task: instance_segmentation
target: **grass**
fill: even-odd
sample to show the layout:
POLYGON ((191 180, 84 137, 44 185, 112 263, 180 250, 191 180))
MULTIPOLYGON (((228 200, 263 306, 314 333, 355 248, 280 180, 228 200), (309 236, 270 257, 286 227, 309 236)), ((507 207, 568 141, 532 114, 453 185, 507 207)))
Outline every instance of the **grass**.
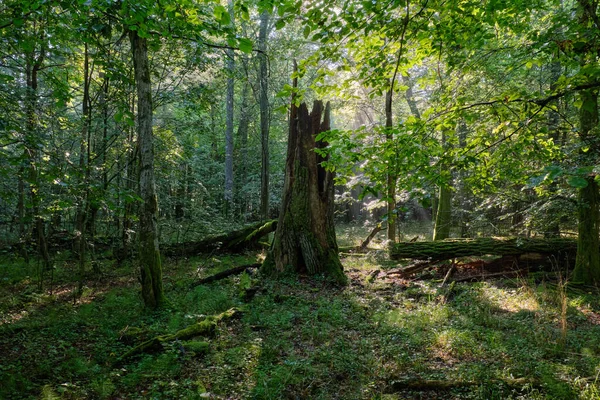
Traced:
POLYGON ((172 308, 151 314, 142 308, 134 268, 101 265, 110 274, 100 277, 89 277, 84 295, 74 303, 72 293, 77 285, 70 281, 70 265, 60 266, 55 272, 53 293, 36 291, 36 283, 18 260, 3 259, 1 270, 4 278, 0 293, 0 399, 199 399, 203 398, 266 399, 600 399, 600 300, 592 294, 573 296, 550 285, 521 279, 475 283, 456 283, 450 292, 441 290, 437 281, 368 280, 371 270, 390 267, 376 256, 350 257, 343 260, 351 284, 338 288, 325 279, 287 276, 274 280, 241 275, 210 284, 189 288, 196 279, 236 265, 255 262, 255 255, 200 258, 165 262, 165 286, 172 308), (116 358, 140 340, 178 330, 206 316, 221 312, 233 306, 245 309, 241 319, 220 323, 217 336, 188 344, 169 343, 164 351, 137 356, 118 368, 112 366, 116 358), (242 303, 239 294, 251 282, 262 286, 250 303, 242 303), (417 389, 406 383, 419 381, 455 383, 447 388, 417 389), (211 344, 206 354, 204 340, 211 344))

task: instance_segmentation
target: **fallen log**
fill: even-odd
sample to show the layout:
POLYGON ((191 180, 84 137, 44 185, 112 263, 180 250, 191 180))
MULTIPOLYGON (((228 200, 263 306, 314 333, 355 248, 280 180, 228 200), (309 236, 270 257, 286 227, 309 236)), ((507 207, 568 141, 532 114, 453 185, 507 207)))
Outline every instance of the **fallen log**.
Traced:
POLYGON ((414 378, 412 379, 405 379, 392 381, 387 390, 387 393, 393 393, 406 390, 433 391, 445 391, 457 388, 478 386, 483 384, 487 385, 492 384, 501 384, 519 390, 526 386, 540 387, 541 382, 532 378, 496 378, 484 381, 466 380, 441 380, 414 378))
MULTIPOLYGON (((215 334, 218 322, 230 320, 239 316, 242 312, 234 307, 224 312, 215 316, 211 316, 176 332, 174 334, 160 335, 145 341, 126 352, 115 361, 115 366, 122 365, 123 362, 132 356, 144 353, 163 350, 165 343, 187 340, 199 336, 212 336, 215 334)), ((208 349, 208 344, 201 346, 208 349)))
POLYGON ((198 281, 193 283, 190 287, 195 287, 204 284, 209 283, 226 278, 227 277, 241 273, 248 269, 258 268, 263 264, 257 263, 251 264, 239 266, 229 269, 201 279, 198 281))
POLYGON ((261 222, 250 226, 243 229, 230 232, 225 234, 213 236, 199 241, 186 242, 174 244, 166 244, 161 246, 161 250, 164 255, 169 257, 180 256, 191 256, 211 252, 217 250, 221 252, 240 252, 258 246, 260 238, 272 232, 274 232, 277 226, 277 220, 271 220, 266 222, 261 222))
POLYGON ((508 255, 517 256, 529 253, 537 253, 547 255, 574 255, 578 247, 575 239, 560 238, 544 239, 518 238, 503 239, 495 238, 478 238, 476 239, 456 239, 428 242, 402 242, 392 245, 390 252, 390 258, 395 259, 426 259, 443 260, 460 257, 490 255, 508 255))

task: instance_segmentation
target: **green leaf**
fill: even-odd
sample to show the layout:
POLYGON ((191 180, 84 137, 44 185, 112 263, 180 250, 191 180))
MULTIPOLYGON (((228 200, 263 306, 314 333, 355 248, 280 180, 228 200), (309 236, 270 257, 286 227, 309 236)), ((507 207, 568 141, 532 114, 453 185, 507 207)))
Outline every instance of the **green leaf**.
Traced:
POLYGON ((568 179, 568 183, 569 185, 578 189, 582 189, 588 186, 588 183, 586 179, 580 176, 573 176, 568 179))
POLYGON ((276 23, 275 26, 277 30, 282 29, 286 24, 284 20, 283 19, 279 19, 276 23))
POLYGON ((253 49, 253 44, 251 40, 245 38, 241 38, 237 40, 239 41, 239 49, 243 52, 247 54, 251 53, 253 49))

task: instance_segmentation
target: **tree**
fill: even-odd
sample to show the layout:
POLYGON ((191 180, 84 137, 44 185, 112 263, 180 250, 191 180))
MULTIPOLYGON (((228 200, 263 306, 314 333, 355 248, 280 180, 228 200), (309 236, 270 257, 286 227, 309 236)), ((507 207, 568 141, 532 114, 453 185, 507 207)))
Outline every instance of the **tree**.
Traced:
POLYGON ((297 108, 292 97, 292 104, 290 112, 290 126, 284 190, 279 220, 272 247, 263 263, 262 270, 267 273, 290 271, 312 275, 325 274, 340 283, 345 283, 346 279, 338 254, 333 215, 334 173, 326 169, 322 162, 327 160, 319 150, 327 145, 319 139, 319 133, 330 131, 330 109, 329 102, 324 109, 321 101, 315 101, 311 113, 304 102, 297 108))
POLYGON ((152 125, 152 96, 150 74, 150 69, 148 63, 148 46, 147 39, 140 37, 138 32, 131 30, 129 34, 133 58, 137 93, 137 115, 138 145, 140 153, 140 173, 139 177, 140 195, 143 202, 139 215, 140 266, 142 290, 142 296, 147 307, 155 308, 163 306, 166 302, 162 280, 162 266, 158 240, 157 227, 158 199, 157 201, 154 173, 154 155, 152 125))

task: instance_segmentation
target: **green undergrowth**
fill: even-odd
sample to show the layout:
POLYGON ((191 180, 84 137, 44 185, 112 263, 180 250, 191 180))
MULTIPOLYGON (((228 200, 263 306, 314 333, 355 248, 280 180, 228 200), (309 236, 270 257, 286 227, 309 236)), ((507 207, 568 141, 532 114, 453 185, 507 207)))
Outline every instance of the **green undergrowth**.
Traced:
MULTIPOLYGON (((134 266, 102 265, 103 275, 88 277, 83 295, 74 302, 72 293, 75 286, 68 274, 57 270, 52 294, 36 291, 36 283, 23 271, 11 275, 0 288, 0 399, 195 399, 208 398, 251 399, 575 399, 600 399, 600 302, 595 294, 567 294, 566 301, 555 285, 518 280, 493 281, 485 283, 459 283, 440 289, 440 282, 368 279, 372 270, 388 268, 372 255, 342 259, 351 283, 342 288, 325 279, 285 276, 273 280, 246 273, 206 285, 192 285, 200 278, 236 265, 256 263, 256 255, 165 260, 165 287, 171 308, 149 313, 142 308, 134 266), (162 350, 139 354, 117 366, 115 360, 135 345, 159 335, 170 334, 234 306, 243 310, 242 318, 219 323, 215 336, 165 343, 162 350), (408 384, 415 382, 454 382, 446 387, 414 388, 408 384), (242 301, 244 291, 259 285, 253 299, 242 301)), ((20 264, 6 260, 3 271, 14 270, 20 264)))

